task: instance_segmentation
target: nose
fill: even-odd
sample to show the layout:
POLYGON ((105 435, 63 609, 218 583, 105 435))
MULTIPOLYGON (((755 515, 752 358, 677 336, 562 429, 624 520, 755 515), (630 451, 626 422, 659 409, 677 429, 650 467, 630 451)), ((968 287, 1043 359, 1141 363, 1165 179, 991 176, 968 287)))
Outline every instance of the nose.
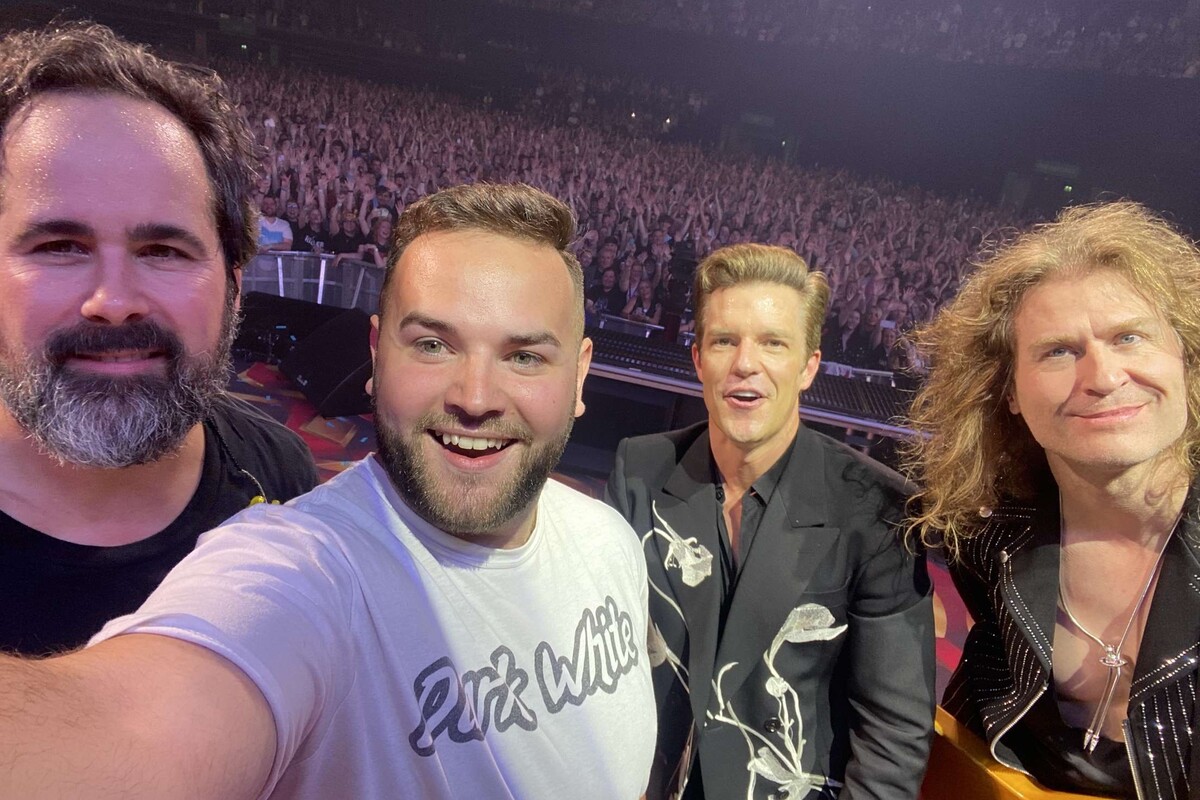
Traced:
POLYGON ((97 250, 92 268, 91 283, 83 300, 80 311, 85 318, 94 323, 118 325, 142 319, 149 313, 149 304, 136 267, 127 253, 105 253, 97 250))
POLYGON ((748 376, 758 372, 761 364, 758 348, 754 342, 745 338, 737 344, 732 367, 734 373, 739 376, 748 376))
POLYGON ((1105 346, 1090 347, 1080 360, 1080 379, 1084 389, 1094 394, 1107 395, 1123 385, 1127 378, 1120 356, 1105 346))
POLYGON ((461 360, 445 396, 447 411, 474 421, 479 421, 502 414, 504 410, 503 395, 496 366, 489 358, 468 355, 461 360))

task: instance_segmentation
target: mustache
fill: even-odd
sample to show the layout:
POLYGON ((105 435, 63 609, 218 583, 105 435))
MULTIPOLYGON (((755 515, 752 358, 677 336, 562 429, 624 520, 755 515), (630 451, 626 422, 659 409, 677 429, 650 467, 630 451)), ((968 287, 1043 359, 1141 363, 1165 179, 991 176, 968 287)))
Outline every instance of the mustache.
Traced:
POLYGON ((526 443, 532 440, 532 431, 526 426, 514 421, 492 418, 480 421, 476 418, 436 412, 427 412, 418 419, 414 426, 417 431, 464 427, 471 428, 473 436, 492 438, 517 440, 526 443))
POLYGON ((184 353, 183 343, 176 334, 152 321, 142 320, 115 326, 81 323, 69 328, 54 332, 47 340, 45 351, 48 361, 60 365, 70 358, 79 354, 98 354, 134 350, 162 352, 171 361, 179 359, 184 353))

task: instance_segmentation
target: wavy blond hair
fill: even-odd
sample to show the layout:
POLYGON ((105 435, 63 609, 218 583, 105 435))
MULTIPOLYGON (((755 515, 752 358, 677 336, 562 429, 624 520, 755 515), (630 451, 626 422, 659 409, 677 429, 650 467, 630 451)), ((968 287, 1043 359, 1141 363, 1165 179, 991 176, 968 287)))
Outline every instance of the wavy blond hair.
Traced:
POLYGON ((1014 370, 1014 320, 1026 292, 1046 279, 1109 270, 1122 275, 1177 333, 1183 345, 1188 415, 1186 427, 1173 452, 1192 476, 1200 451, 1200 250, 1165 221, 1136 202, 1122 201, 1071 208, 1062 212, 1056 222, 1041 225, 991 252, 963 285, 954 301, 913 338, 932 370, 910 409, 910 426, 918 433, 906 447, 907 468, 921 488, 912 500, 909 534, 928 546, 941 544, 953 558, 961 541, 981 525, 980 508, 995 506, 1002 496, 1028 500, 1033 493, 1035 476, 1047 469, 1046 457, 1021 418, 1008 410, 1014 370))

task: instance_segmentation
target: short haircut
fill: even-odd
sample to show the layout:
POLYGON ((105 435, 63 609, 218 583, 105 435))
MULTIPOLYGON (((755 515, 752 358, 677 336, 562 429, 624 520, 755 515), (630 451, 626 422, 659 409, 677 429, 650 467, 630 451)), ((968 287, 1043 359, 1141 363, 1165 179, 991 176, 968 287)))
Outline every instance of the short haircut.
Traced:
MULTIPOLYGON (((108 28, 90 23, 71 23, 33 31, 14 32, 0 39, 0 176, 3 170, 3 138, 14 115, 40 94, 58 92, 113 93, 154 103, 168 110, 195 138, 203 159, 214 197, 214 218, 229 276, 256 253, 257 232, 249 194, 253 179, 251 134, 231 99, 223 81, 212 71, 173 63, 154 56, 145 47, 122 40, 108 28)), ((0 185, 0 204, 4 196, 0 185)))
POLYGON ((479 183, 454 186, 425 197, 406 208, 397 221, 393 234, 393 245, 380 298, 380 316, 384 314, 386 302, 399 260, 409 245, 421 235, 437 232, 482 231, 553 248, 562 259, 571 280, 578 310, 578 333, 582 336, 584 284, 582 268, 574 254, 568 248, 575 235, 575 220, 569 208, 562 202, 544 192, 524 184, 498 184, 479 183))
POLYGON ((1200 451, 1200 250, 1167 223, 1138 203, 1121 201, 1069 208, 1054 223, 1043 224, 991 252, 961 288, 955 300, 914 337, 931 367, 929 380, 912 403, 910 424, 918 433, 908 447, 908 466, 922 488, 914 502, 913 529, 927 543, 943 542, 951 552, 981 524, 980 507, 993 507, 1003 498, 1030 499, 1048 467, 1044 451, 1033 438, 1022 418, 1009 412, 1008 399, 1013 389, 1015 358, 1014 322, 1026 293, 1045 280, 1108 271, 1121 275, 1168 323, 1182 342, 1189 417, 1174 454, 1193 476, 1200 451))
POLYGON ((805 261, 791 249, 759 244, 737 244, 718 249, 705 258, 697 268, 694 281, 693 302, 698 344, 702 342, 705 309, 711 295, 717 290, 742 284, 758 282, 777 284, 793 288, 801 294, 806 348, 808 356, 819 348, 822 328, 830 297, 830 289, 824 274, 818 271, 810 271, 805 261))

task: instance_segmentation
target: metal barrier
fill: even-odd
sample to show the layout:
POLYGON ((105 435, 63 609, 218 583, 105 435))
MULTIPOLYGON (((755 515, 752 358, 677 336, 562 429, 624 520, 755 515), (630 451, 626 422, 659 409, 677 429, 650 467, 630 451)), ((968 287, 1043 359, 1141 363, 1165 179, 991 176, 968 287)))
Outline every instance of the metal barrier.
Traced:
POLYGON ((657 333, 661 333, 664 329, 661 325, 630 320, 620 316, 605 314, 600 314, 598 322, 598 328, 612 330, 619 333, 640 338, 649 338, 657 333))
MULTIPOLYGON (((345 308, 357 308, 369 314, 377 313, 385 270, 372 263, 344 258, 334 267, 335 255, 283 251, 257 255, 243 269, 242 292, 259 292, 345 308)), ((603 314, 598 316, 597 327, 640 338, 648 338, 663 331, 662 326, 628 320, 614 315, 603 314)), ((823 361, 820 368, 825 373, 894 386, 893 372, 859 368, 844 364, 823 361)), ((692 334, 682 334, 681 338, 687 337, 685 344, 690 345, 692 334)))
POLYGON ((331 254, 316 254, 303 252, 282 251, 257 255, 243 267, 242 293, 257 292, 345 308, 357 308, 369 314, 377 313, 384 277, 384 269, 374 264, 352 259, 344 258, 334 267, 335 256, 331 254))
POLYGON ((868 383, 879 383, 895 387, 895 377, 894 372, 856 367, 850 365, 833 362, 822 361, 820 365, 821 372, 832 375, 862 380, 868 383))

